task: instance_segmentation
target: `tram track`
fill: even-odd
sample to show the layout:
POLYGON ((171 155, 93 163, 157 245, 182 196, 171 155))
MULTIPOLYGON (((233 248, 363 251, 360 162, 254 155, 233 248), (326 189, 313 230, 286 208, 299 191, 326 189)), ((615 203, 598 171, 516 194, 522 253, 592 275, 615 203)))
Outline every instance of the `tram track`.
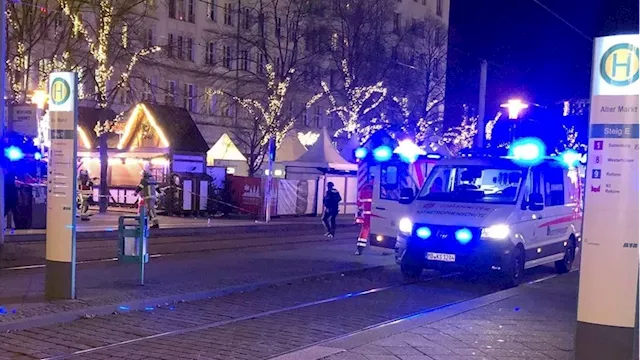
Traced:
MULTIPOLYGON (((272 236, 248 237, 240 237, 232 239, 208 239, 203 237, 191 238, 161 238, 150 241, 150 258, 164 258, 173 256, 216 252, 245 250, 254 251, 262 251, 266 249, 279 250, 307 246, 311 244, 327 244, 338 243, 353 239, 358 233, 353 231, 349 231, 332 238, 323 237, 317 233, 310 233, 288 237, 281 234, 272 236)), ((44 244, 32 244, 20 244, 22 253, 33 251, 27 256, 21 259, 19 254, 15 259, 0 259, 0 271, 13 271, 37 269, 44 268, 44 244)), ((77 264, 90 264, 105 263, 117 261, 117 257, 104 256, 108 254, 114 254, 118 248, 113 244, 109 245, 103 240, 97 241, 85 241, 78 244, 78 259, 77 264)))
MULTIPOLYGON (((53 360, 74 359, 83 358, 83 356, 99 352, 104 352, 126 346, 138 344, 154 340, 159 340, 165 338, 174 337, 223 327, 264 318, 288 313, 324 305, 340 302, 346 300, 359 298, 422 284, 437 280, 442 280, 457 276, 457 273, 447 274, 448 275, 435 276, 416 281, 381 287, 372 288, 355 292, 346 293, 336 296, 306 302, 299 304, 256 313, 221 321, 216 321, 200 325, 177 330, 169 331, 110 344, 77 351, 69 354, 42 358, 42 360, 53 360)), ((422 311, 430 311, 444 306, 439 305, 434 308, 430 308, 422 311)), ((382 323, 375 323, 370 326, 378 326, 382 323)), ((459 302, 443 304, 449 306, 459 302)))

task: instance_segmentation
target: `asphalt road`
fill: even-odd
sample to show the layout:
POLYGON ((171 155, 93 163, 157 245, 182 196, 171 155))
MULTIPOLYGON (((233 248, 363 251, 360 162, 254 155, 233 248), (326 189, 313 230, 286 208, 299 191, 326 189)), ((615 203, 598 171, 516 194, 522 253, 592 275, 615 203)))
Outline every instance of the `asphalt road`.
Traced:
MULTIPOLYGON (((309 345, 402 317, 485 295, 500 290, 500 286, 488 279, 465 279, 455 274, 425 273, 420 282, 406 283, 395 266, 368 269, 347 274, 340 273, 310 280, 301 280, 281 285, 204 300, 151 307, 141 312, 129 312, 123 309, 121 313, 107 316, 82 319, 69 323, 14 332, 0 335, 0 359, 265 359, 309 345)), ((527 271, 527 281, 534 281, 554 274, 550 266, 527 271)))

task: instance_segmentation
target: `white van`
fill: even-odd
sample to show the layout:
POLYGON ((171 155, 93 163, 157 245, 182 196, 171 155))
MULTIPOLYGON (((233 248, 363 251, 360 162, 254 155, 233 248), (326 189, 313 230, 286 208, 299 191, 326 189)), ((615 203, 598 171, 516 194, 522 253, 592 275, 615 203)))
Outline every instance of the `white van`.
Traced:
POLYGON ((500 271, 509 286, 516 286, 521 282, 524 270, 552 262, 560 273, 570 271, 581 238, 582 216, 579 180, 578 172, 554 159, 548 159, 533 167, 522 167, 505 158, 470 158, 443 159, 434 167, 422 188, 415 197, 409 189, 403 193, 402 202, 409 204, 409 215, 399 221, 399 234, 395 245, 396 259, 405 277, 416 278, 426 269, 457 268, 464 271, 500 271))

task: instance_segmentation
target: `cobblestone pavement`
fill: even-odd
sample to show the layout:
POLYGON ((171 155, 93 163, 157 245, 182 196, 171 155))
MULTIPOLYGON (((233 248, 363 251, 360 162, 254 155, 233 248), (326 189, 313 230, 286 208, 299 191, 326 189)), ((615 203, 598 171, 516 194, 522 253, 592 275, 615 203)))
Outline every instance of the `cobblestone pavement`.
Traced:
MULTIPOLYGON (((288 228, 278 227, 270 232, 261 233, 224 231, 214 228, 200 233, 178 236, 151 236, 149 240, 149 250, 151 254, 168 254, 194 252, 213 250, 269 246, 323 240, 328 240, 321 236, 324 229, 319 223, 315 226, 288 228)), ((19 267, 44 264, 45 250, 45 241, 22 241, 20 242, 9 242, 5 244, 0 255, 0 268, 19 267)), ((116 256, 118 247, 117 240, 117 233, 109 233, 107 238, 92 240, 77 241, 77 261, 85 261, 111 259, 116 256)), ((357 235, 357 228, 353 226, 344 226, 340 229, 341 236, 350 236, 354 239, 357 235)))
MULTIPOLYGON (((44 269, 36 269, 13 271, 0 271, 0 324, 20 319, 94 307, 125 302, 140 299, 153 298, 226 288, 233 286, 280 281, 288 278, 309 276, 331 272, 348 271, 393 264, 393 256, 381 256, 381 251, 371 251, 361 257, 355 257, 353 253, 355 236, 348 233, 329 241, 256 249, 233 250, 170 256, 151 259, 147 266, 144 288, 137 285, 139 274, 137 264, 119 264, 115 262, 84 264, 78 266, 77 277, 77 288, 78 300, 69 302, 43 302, 44 269)), ((316 236, 317 241, 327 238, 316 236)))
MULTIPOLYGON (((365 337, 365 332, 346 339, 333 342, 336 348, 343 347, 335 354, 322 358, 326 360, 525 360, 569 360, 573 359, 574 334, 576 323, 578 280, 578 273, 574 272, 534 284, 525 285, 517 295, 495 302, 437 321, 423 320, 424 325, 402 332, 385 331, 393 334, 376 339, 370 334, 370 341, 360 342, 355 337, 365 337), (350 348, 349 342, 356 347, 350 348)), ((329 349, 333 348, 331 341, 325 345, 329 349)))
MULTIPOLYGON (((489 282, 468 282, 453 276, 441 277, 436 273, 427 273, 423 282, 411 284, 404 283, 398 270, 394 266, 347 274, 337 274, 319 279, 293 282, 288 285, 275 286, 211 299, 153 307, 143 312, 133 312, 79 320, 69 323, 30 329, 0 335, 0 359, 38 359, 58 356, 62 359, 79 351, 72 359, 263 359, 346 334, 396 318, 495 292, 498 288, 489 282)), ((548 275, 548 268, 529 274, 530 279, 548 275)))

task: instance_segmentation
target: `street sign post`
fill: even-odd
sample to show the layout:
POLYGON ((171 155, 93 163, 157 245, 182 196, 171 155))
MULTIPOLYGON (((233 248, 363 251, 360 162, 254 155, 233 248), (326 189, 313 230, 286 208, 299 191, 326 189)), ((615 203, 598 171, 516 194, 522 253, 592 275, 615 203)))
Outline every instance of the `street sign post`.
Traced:
POLYGON ((76 241, 77 147, 77 74, 70 72, 55 72, 50 75, 49 82, 49 90, 50 132, 51 146, 49 150, 46 233, 46 260, 45 283, 45 297, 51 299, 75 299, 76 241))
POLYGON ((590 119, 590 130, 583 224, 583 244, 580 275, 575 358, 582 360, 632 360, 636 348, 634 340, 637 323, 637 303, 639 250, 638 245, 639 235, 639 115, 640 73, 639 60, 640 35, 624 35, 599 38, 595 40, 590 119))

